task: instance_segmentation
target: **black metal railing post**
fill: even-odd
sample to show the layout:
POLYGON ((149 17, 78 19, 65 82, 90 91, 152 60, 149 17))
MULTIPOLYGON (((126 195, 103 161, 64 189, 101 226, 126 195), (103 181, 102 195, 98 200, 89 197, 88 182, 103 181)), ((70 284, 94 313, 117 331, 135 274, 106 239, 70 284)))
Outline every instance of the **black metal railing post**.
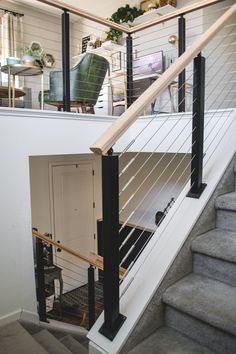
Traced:
POLYGON ((112 341, 125 320, 124 316, 120 314, 119 293, 119 176, 118 156, 114 155, 111 148, 107 156, 102 156, 102 194, 103 226, 103 241, 104 279, 103 289, 104 297, 104 322, 99 332, 112 341))
POLYGON ((134 95, 133 94, 134 87, 133 86, 133 42, 132 35, 130 34, 128 34, 126 40, 126 45, 127 63, 126 61, 127 69, 127 104, 128 108, 133 102, 134 95))
POLYGON ((95 321, 95 290, 94 271, 94 267, 92 266, 91 265, 88 269, 88 303, 89 321, 89 328, 87 329, 91 329, 95 321))
POLYGON ((44 266, 44 248, 43 241, 37 238, 36 241, 36 263, 37 289, 38 310, 39 316, 39 320, 45 322, 47 322, 46 308, 46 300, 45 287, 44 266))
MULTIPOLYGON (((179 74, 178 81, 178 112, 185 112, 185 86, 186 76, 185 69, 179 74)), ((180 56, 185 52, 186 48, 186 22, 184 17, 183 15, 179 17, 178 22, 178 33, 179 41, 178 52, 178 56, 180 56)))
POLYGON ((191 187, 187 197, 199 198, 206 186, 206 184, 202 183, 203 161, 203 154, 204 132, 204 114, 205 92, 205 58, 200 54, 194 59, 194 63, 193 92, 193 110, 192 133, 192 146, 191 169, 191 187))
POLYGON ((62 63, 63 73, 62 71, 63 77, 63 110, 69 112, 70 110, 70 50, 69 29, 69 13, 65 10, 63 14, 62 15, 62 63))

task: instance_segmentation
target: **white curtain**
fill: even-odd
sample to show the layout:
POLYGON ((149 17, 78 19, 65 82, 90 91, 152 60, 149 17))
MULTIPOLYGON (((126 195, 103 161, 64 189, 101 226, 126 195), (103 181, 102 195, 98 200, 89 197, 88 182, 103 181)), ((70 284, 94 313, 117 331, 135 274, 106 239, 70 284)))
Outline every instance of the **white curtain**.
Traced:
MULTIPOLYGON (((13 14, 9 12, 5 12, 2 17, 2 52, 1 65, 6 65, 6 58, 12 56, 20 58, 22 56, 23 40, 23 17, 17 14, 13 14)), ((3 74, 2 79, 3 82, 7 82, 7 75, 3 74)))
POLYGON ((2 54, 3 59, 3 63, 6 63, 6 58, 10 56, 22 57, 21 56, 23 44, 23 23, 22 19, 23 17, 19 15, 14 15, 8 12, 3 15, 2 20, 2 24, 3 28, 2 32, 3 56, 2 54))

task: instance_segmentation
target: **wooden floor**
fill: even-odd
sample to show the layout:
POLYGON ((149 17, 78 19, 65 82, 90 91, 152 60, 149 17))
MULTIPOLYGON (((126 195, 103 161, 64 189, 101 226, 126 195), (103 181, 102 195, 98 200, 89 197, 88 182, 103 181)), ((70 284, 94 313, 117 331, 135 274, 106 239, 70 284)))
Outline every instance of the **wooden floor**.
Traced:
MULTIPOLYGON (((61 303, 56 299, 53 304, 53 309, 47 313, 48 318, 50 318, 67 323, 81 326, 88 329, 89 325, 88 300, 88 289, 87 284, 62 295, 62 301, 61 303)), ((95 289, 95 319, 97 319, 100 314, 103 310, 103 296, 102 285, 100 282, 96 282, 95 289)))

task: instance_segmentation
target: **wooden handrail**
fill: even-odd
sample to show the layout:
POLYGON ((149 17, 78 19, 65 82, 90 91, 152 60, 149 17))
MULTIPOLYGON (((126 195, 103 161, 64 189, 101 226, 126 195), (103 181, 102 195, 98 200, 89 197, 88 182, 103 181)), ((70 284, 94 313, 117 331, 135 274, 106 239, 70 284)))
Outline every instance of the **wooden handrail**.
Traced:
POLYGON ((158 17, 155 19, 148 21, 145 23, 138 25, 135 26, 131 28, 130 29, 129 33, 134 33, 140 31, 158 24, 163 23, 175 18, 201 9, 215 4, 226 0, 205 0, 186 6, 182 8, 176 9, 176 11, 174 11, 165 15, 158 17))
POLYGON ((179 74, 202 50, 209 42, 223 27, 236 12, 236 2, 232 7, 225 12, 196 42, 186 50, 186 52, 180 57, 142 94, 101 136, 90 148, 95 154, 104 155, 118 140, 137 119, 147 106, 153 102, 155 98, 163 92, 179 74))
MULTIPOLYGON (((102 257, 91 252, 91 256, 87 257, 65 245, 61 243, 59 243, 51 239, 39 232, 35 230, 31 230, 34 237, 41 239, 41 240, 50 244, 65 251, 70 254, 95 267, 101 270, 103 270, 103 257, 102 257)), ((119 272, 121 280, 123 278, 126 270, 122 267, 121 266, 119 272)))
POLYGON ((125 33, 129 33, 130 30, 128 26, 119 24, 95 15, 83 10, 77 8, 68 4, 62 3, 61 1, 53 0, 36 0, 43 3, 57 8, 63 10, 69 11, 69 12, 95 22, 112 28, 121 31, 125 33))
POLYGON ((131 34, 145 29, 161 23, 165 22, 182 15, 190 13, 215 4, 219 2, 226 1, 224 0, 204 0, 194 4, 178 9, 170 13, 157 18, 153 20, 147 21, 146 23, 134 26, 130 28, 123 24, 118 24, 109 20, 103 18, 68 4, 63 3, 57 0, 36 0, 43 3, 44 3, 62 10, 66 10, 72 13, 100 24, 119 30, 127 34, 131 34))

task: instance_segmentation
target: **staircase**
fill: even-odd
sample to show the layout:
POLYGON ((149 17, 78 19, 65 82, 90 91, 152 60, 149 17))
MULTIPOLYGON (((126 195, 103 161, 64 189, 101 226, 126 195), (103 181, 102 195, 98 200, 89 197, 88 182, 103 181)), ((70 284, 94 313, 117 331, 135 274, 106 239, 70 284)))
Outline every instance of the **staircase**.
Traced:
POLYGON ((39 325, 28 322, 15 321, 0 328, 0 354, 44 354, 48 353, 53 354, 88 354, 87 344, 88 342, 85 334, 72 334, 66 333, 61 330, 51 330, 44 328, 39 325))
POLYGON ((140 354, 145 352, 151 354, 208 354, 212 353, 227 354, 236 353, 236 192, 220 195, 215 201, 216 228, 199 236, 192 242, 193 272, 171 286, 164 293, 162 299, 165 305, 165 325, 159 329, 129 352, 129 354, 140 354))

